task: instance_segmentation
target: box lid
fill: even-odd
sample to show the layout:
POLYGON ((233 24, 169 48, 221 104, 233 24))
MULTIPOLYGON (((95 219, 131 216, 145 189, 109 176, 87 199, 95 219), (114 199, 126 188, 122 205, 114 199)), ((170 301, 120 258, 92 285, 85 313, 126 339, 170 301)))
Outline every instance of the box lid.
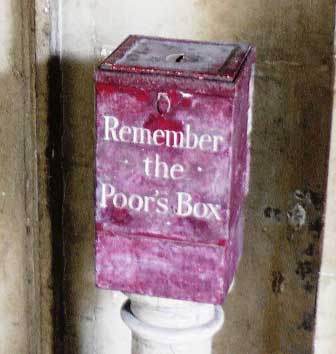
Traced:
POLYGON ((131 35, 100 65, 100 69, 105 70, 122 72, 185 77, 203 80, 218 80, 232 83, 236 79, 243 64, 251 49, 248 44, 234 43, 202 42, 131 35))

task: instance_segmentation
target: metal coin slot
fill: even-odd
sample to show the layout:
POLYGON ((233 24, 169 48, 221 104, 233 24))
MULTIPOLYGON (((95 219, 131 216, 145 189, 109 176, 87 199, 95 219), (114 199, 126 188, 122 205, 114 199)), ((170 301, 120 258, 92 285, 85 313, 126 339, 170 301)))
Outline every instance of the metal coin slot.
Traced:
POLYGON ((166 57, 166 60, 170 62, 174 62, 178 63, 182 62, 185 58, 185 54, 183 53, 177 53, 175 54, 171 54, 166 57))

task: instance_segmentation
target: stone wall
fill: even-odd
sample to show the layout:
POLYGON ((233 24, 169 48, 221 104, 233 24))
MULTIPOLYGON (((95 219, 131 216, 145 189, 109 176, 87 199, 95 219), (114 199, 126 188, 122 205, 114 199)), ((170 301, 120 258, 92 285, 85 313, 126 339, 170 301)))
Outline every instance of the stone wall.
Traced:
POLYGON ((331 87, 334 5, 332 0, 291 1, 261 0, 208 0, 82 1, 68 0, 51 2, 47 0, 30 1, 3 0, 0 15, 0 110, 1 114, 0 179, 0 280, 1 284, 0 303, 0 353, 51 353, 53 345, 56 353, 83 354, 130 353, 130 334, 120 320, 119 309, 124 297, 121 293, 97 290, 94 285, 93 168, 94 124, 94 96, 92 75, 97 63, 130 33, 205 40, 249 42, 257 47, 254 118, 252 140, 252 169, 250 193, 246 209, 246 233, 244 253, 237 276, 235 288, 224 305, 227 321, 214 343, 215 354, 312 354, 315 323, 315 303, 322 245, 323 207, 325 197, 332 99, 331 87))
POLYGON ((38 232, 37 195, 36 122, 34 92, 34 52, 31 33, 33 26, 31 22, 33 7, 30 1, 3 0, 1 4, 0 19, 0 133, 0 318, 0 353, 18 353, 38 352, 39 348, 40 317, 39 304, 39 281, 38 232))
POLYGON ((80 2, 68 0, 63 2, 62 15, 62 65, 64 88, 64 163, 65 188, 64 211, 65 271, 64 295, 66 315, 65 352, 96 353, 118 352, 126 354, 129 350, 129 334, 119 320, 119 305, 123 298, 121 294, 101 291, 94 288, 93 212, 92 208, 93 186, 93 98, 92 74, 96 63, 130 33, 209 40, 250 42, 257 47, 257 65, 255 95, 255 110, 252 139, 252 170, 250 196, 246 209, 247 217, 245 250, 236 281, 236 287, 224 306, 227 324, 215 340, 215 353, 248 354, 272 353, 303 354, 312 352, 316 290, 320 258, 321 216, 324 198, 331 108, 331 91, 333 20, 333 2, 328 0, 318 1, 230 1, 170 1, 102 1, 80 2))

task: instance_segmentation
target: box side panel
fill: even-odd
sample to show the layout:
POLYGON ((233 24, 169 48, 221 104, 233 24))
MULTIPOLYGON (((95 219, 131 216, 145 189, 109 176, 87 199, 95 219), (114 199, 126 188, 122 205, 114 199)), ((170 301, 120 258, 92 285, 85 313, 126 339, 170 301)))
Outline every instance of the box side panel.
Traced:
MULTIPOLYGON (((202 94, 175 89, 164 79, 163 84, 159 81, 161 92, 155 85, 144 90, 141 80, 135 86, 129 85, 129 76, 125 74, 125 81, 120 75, 96 82, 96 132, 97 136, 96 157, 96 282, 99 287, 158 296, 212 303, 222 303, 236 266, 236 244, 231 242, 230 250, 226 251, 229 234, 228 228, 230 184, 229 150, 231 145, 232 128, 233 90, 223 87, 226 97, 202 94), (162 145, 148 145, 148 136, 159 130, 190 134, 191 140, 200 139, 202 133, 210 137, 220 136, 217 146, 208 143, 208 149, 171 148, 177 141, 164 140, 162 145), (155 176, 154 170, 146 170, 145 159, 150 158, 153 163, 158 158, 170 166, 180 163, 184 170, 184 178, 173 180, 155 176), (186 216, 186 210, 198 203, 205 203, 197 211, 211 209, 212 215, 199 217, 194 213, 186 216), (188 193, 190 200, 181 207, 178 193, 188 193), (209 205, 220 205, 219 220, 209 205), (140 129, 146 129, 143 141, 133 140, 141 137, 140 129), (165 197, 168 208, 163 207, 165 197), (122 127, 125 134, 119 134, 122 127), (137 138, 132 134, 138 132, 137 138), (166 98, 161 102, 160 97, 166 98)), ((181 135, 178 143, 185 142, 181 135)))
POLYGON ((228 292, 231 284, 235 276, 243 250, 244 230, 244 226, 245 218, 243 208, 241 208, 234 223, 230 229, 230 236, 227 242, 225 250, 225 258, 224 262, 225 266, 225 280, 223 283, 223 290, 224 300, 228 292))
POLYGON ((97 82, 97 99, 96 196, 96 224, 98 229, 121 235, 138 235, 214 244, 219 244, 228 238, 229 165, 229 151, 231 140, 231 125, 232 101, 213 96, 193 94, 176 89, 159 92, 154 87, 151 91, 111 82, 107 83, 97 82), (169 111, 162 115, 158 111, 162 102, 157 100, 162 96, 169 100, 169 111), (178 165, 181 172, 175 179, 168 175, 168 169, 178 165), (208 139, 204 149, 194 144, 203 137, 208 139), (160 129, 160 145, 153 143, 153 138, 160 129))
POLYGON ((126 292, 209 303, 223 303, 223 289, 227 287, 225 278, 224 247, 218 247, 184 243, 157 239, 121 236, 111 236, 104 232, 99 232, 96 244, 96 282, 98 287, 109 289, 118 289, 126 292))
POLYGON ((240 210, 243 204, 248 191, 249 176, 250 170, 250 146, 249 135, 251 128, 252 120, 252 101, 250 93, 251 93, 253 81, 252 79, 252 71, 255 60, 255 54, 253 51, 244 66, 239 78, 236 82, 236 92, 234 101, 233 116, 232 157, 231 166, 231 185, 230 208, 230 227, 234 225, 239 216, 240 210))

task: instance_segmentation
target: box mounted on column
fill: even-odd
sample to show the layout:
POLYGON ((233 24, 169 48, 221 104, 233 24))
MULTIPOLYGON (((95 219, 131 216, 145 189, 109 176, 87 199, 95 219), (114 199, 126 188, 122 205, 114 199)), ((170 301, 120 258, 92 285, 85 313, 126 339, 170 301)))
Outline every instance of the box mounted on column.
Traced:
POLYGON ((248 188, 250 152, 249 133, 251 114, 252 74, 255 57, 254 49, 246 44, 211 43, 137 36, 129 36, 99 67, 95 75, 96 91, 96 282, 98 287, 155 296, 211 303, 223 302, 235 273, 242 253, 244 212, 243 207, 248 188))

